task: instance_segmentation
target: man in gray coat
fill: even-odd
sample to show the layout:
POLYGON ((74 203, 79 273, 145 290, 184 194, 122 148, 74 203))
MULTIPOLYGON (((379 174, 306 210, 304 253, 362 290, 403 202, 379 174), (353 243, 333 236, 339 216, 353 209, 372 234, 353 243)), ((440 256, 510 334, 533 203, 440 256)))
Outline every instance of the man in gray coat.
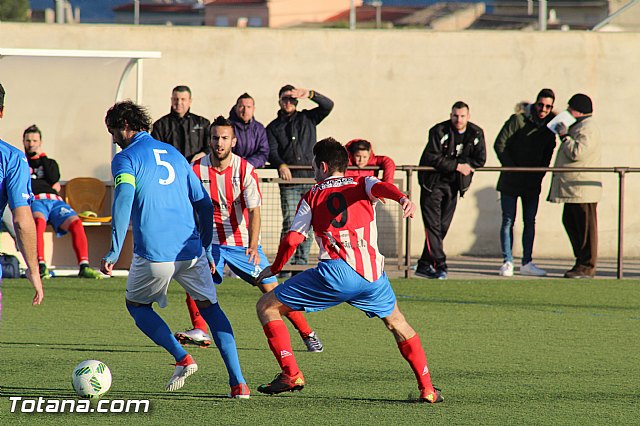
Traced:
MULTIPOLYGON (((597 204, 601 197, 602 185, 599 172, 554 172, 548 200, 557 203, 564 203, 563 216, 563 224, 570 240, 576 260, 574 266, 564 274, 564 278, 591 278, 595 276, 596 270, 598 237, 597 232, 597 204)), ((562 124, 558 126, 557 131, 562 142, 559 148, 554 167, 599 167, 601 163, 601 149, 600 136, 592 117, 593 109, 591 100, 587 95, 578 93, 572 96, 568 103, 568 110, 577 121, 568 128, 562 124)))

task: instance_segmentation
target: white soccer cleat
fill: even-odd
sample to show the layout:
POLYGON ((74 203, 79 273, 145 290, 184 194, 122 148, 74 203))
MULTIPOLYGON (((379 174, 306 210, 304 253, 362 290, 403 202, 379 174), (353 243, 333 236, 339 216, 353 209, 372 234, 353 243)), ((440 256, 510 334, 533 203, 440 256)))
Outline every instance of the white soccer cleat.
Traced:
POLYGON ((538 267, 532 261, 528 263, 527 264, 520 267, 520 275, 529 276, 546 276, 547 272, 544 270, 538 267))
POLYGON ((185 379, 195 373, 198 369, 197 365, 191 356, 192 355, 187 354, 182 361, 176 363, 175 371, 173 375, 166 386, 165 390, 169 391, 173 391, 181 389, 184 385, 185 379))
POLYGON ((207 347, 211 345, 212 339, 210 335, 203 331, 196 328, 195 328, 181 332, 176 332, 175 337, 181 344, 186 345, 191 344, 196 345, 202 347, 207 347))
POLYGON ((514 266, 512 262, 508 261, 507 261, 500 267, 499 271, 499 275, 501 276, 510 277, 514 275, 514 266))
POLYGON ((312 331, 308 336, 302 338, 307 348, 307 351, 310 352, 319 353, 323 351, 323 345, 317 336, 316 332, 312 331))

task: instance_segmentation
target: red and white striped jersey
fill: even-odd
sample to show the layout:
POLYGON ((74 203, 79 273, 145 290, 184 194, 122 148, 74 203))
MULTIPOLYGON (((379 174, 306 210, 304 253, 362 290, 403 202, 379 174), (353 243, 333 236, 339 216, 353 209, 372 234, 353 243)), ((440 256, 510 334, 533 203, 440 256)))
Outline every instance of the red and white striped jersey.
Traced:
POLYGON ((375 204, 379 201, 371 192, 373 186, 381 182, 375 177, 339 177, 330 177, 315 185, 301 200, 291 229, 306 236, 312 225, 320 249, 319 260, 336 259, 343 259, 359 274, 371 282, 375 281, 383 274, 384 256, 378 251, 375 204))
POLYGON ((196 161, 191 165, 195 173, 212 199, 214 210, 214 230, 212 243, 222 245, 249 247, 248 209, 259 207, 261 203, 261 193, 259 188, 258 177, 254 167, 243 158, 231 153, 231 164, 221 172, 212 167, 209 154, 196 161))

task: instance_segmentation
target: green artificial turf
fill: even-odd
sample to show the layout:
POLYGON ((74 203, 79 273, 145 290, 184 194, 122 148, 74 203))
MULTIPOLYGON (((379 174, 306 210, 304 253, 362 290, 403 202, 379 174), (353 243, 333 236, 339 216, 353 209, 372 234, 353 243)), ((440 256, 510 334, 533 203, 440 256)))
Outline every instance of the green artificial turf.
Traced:
MULTIPOLYGON (((173 358, 138 331, 124 306, 124 278, 96 281, 73 278, 55 278, 45 282, 45 302, 39 307, 29 306, 33 293, 26 280, 5 280, 3 284, 3 309, 0 327, 0 424, 159 424, 288 425, 484 424, 638 424, 640 420, 640 283, 635 281, 593 280, 488 280, 464 281, 392 280, 400 308, 422 338, 435 385, 441 388, 446 402, 434 406, 412 402, 418 395, 414 375, 399 353, 391 335, 378 319, 370 319, 347 304, 307 317, 326 347, 322 354, 307 353, 298 335, 292 334, 293 347, 307 382, 303 392, 267 397, 256 392, 257 385, 270 381, 279 370, 254 312, 259 291, 239 280, 227 279, 218 289, 220 301, 234 328, 242 367, 252 392, 251 400, 228 400, 227 375, 216 348, 189 348, 201 368, 175 393, 164 392, 164 385, 173 372, 173 358), (9 397, 76 398, 69 380, 73 367, 84 359, 100 359, 110 367, 114 382, 105 399, 150 399, 150 413, 90 414, 11 413, 9 397)), ((190 326, 182 288, 172 282, 167 309, 156 309, 174 331, 190 326)))

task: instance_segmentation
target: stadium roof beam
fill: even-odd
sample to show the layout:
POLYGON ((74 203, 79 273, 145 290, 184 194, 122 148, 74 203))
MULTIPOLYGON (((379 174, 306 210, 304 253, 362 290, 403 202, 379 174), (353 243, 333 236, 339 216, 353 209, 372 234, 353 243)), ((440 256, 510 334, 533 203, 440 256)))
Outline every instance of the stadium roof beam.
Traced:
MULTIPOLYGON (((5 57, 16 56, 39 58, 56 57, 56 58, 121 59, 127 59, 129 60, 122 71, 116 92, 115 98, 115 102, 121 101, 124 90, 124 85, 134 66, 136 67, 136 103, 140 104, 142 101, 142 59, 159 59, 163 56, 161 52, 149 50, 80 50, 64 49, 21 49, 0 47, 0 60, 5 57)), ((115 156, 117 147, 114 144, 111 149, 111 157, 115 156)))
MULTIPOLYGON (((136 66, 136 103, 142 103, 143 69, 142 59, 157 59, 161 58, 161 52, 155 51, 84 50, 54 49, 9 48, 0 48, 0 60, 5 57, 40 57, 81 58, 129 59, 123 70, 119 80, 115 96, 115 102, 122 100, 125 82, 134 66, 136 66)), ((112 151, 112 157, 116 152, 116 148, 113 144, 112 151)))
POLYGON ((157 51, 122 51, 100 50, 79 50, 57 49, 40 49, 18 48, 0 48, 0 59, 6 56, 41 57, 57 57, 80 58, 102 58, 129 59, 121 75, 115 97, 115 101, 121 100, 122 95, 124 88, 124 83, 134 65, 137 65, 136 88, 136 102, 140 103, 142 99, 142 59, 157 59, 161 58, 161 52, 157 51))

